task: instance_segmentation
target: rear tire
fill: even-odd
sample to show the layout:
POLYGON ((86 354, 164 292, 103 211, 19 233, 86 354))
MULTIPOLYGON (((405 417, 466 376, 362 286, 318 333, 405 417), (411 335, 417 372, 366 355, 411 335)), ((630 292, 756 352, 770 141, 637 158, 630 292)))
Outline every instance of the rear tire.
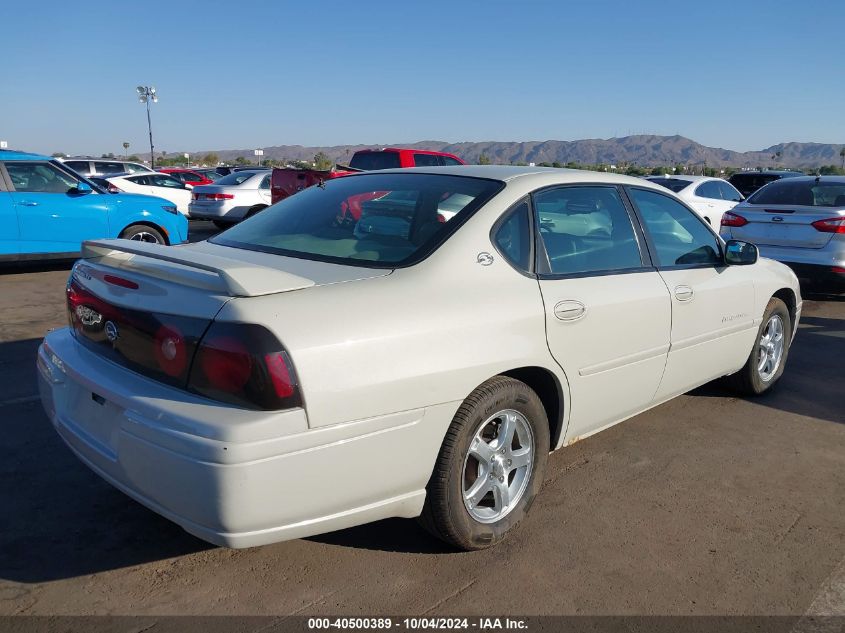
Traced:
POLYGON ((161 231, 148 225, 141 225, 137 224, 130 226, 123 230, 119 237, 125 239, 150 243, 155 243, 167 245, 167 241, 161 231))
POLYGON ((726 377, 726 384, 742 395, 757 396, 770 389, 780 378, 784 370, 791 341, 791 319, 786 304, 774 296, 769 302, 766 309, 752 349, 745 365, 739 372, 726 377))
POLYGON ((478 550, 500 543, 527 513, 541 487, 549 450, 549 427, 545 410, 537 394, 523 382, 504 376, 496 376, 475 389, 459 408, 444 439, 433 473, 427 487, 427 495, 420 522, 425 529, 438 538, 462 550, 478 550))

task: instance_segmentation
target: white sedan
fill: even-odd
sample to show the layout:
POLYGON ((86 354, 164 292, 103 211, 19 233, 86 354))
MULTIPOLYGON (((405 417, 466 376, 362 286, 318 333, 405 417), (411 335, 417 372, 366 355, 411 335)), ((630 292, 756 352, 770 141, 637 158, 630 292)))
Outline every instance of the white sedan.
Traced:
POLYGON ((542 484, 548 454, 723 375, 738 391, 753 395, 769 390, 781 376, 803 306, 796 278, 785 265, 759 257, 753 244, 721 240, 702 219, 668 190, 640 179, 581 171, 489 165, 378 171, 334 179, 307 189, 207 241, 173 248, 116 240, 88 242, 67 286, 70 327, 48 333, 38 353, 42 402, 58 433, 82 461, 119 489, 203 539, 229 547, 246 547, 336 530, 388 517, 418 517, 433 534, 464 550, 497 544, 526 514, 542 484), (445 200, 462 207, 445 219, 438 207, 445 200), (345 212, 351 199, 362 203, 359 219, 345 212))
POLYGON ((722 215, 731 209, 745 198, 725 179, 701 176, 671 175, 648 177, 647 180, 663 186, 672 191, 697 212, 711 225, 715 232, 719 232, 722 215))
POLYGON ((189 216, 189 205, 191 201, 191 191, 192 187, 166 174, 155 172, 131 174, 112 177, 105 179, 110 183, 122 191, 129 193, 138 193, 156 196, 172 202, 183 215, 189 216))

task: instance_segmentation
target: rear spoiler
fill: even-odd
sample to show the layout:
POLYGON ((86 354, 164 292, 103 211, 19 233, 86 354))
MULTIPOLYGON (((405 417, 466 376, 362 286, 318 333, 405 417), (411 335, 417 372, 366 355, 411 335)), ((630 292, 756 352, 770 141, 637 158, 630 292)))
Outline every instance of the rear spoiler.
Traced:
MULTIPOLYGON (((103 259, 131 267, 136 256, 171 263, 184 268, 203 271, 216 277, 221 290, 234 297, 249 297, 307 288, 315 285, 314 281, 283 271, 238 260, 171 246, 120 239, 86 241, 82 243, 82 260, 103 259)), ((180 268, 166 270, 166 275, 157 275, 172 281, 191 285, 193 275, 179 275, 180 268)))

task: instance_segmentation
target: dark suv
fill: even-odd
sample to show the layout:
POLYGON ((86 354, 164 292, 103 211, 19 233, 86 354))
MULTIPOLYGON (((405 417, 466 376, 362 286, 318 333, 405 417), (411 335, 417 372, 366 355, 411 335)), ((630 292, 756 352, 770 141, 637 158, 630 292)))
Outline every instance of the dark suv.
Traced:
POLYGON ((767 170, 765 171, 749 171, 736 173, 729 177, 728 181, 746 198, 768 183, 784 178, 805 176, 805 173, 786 170, 767 170))

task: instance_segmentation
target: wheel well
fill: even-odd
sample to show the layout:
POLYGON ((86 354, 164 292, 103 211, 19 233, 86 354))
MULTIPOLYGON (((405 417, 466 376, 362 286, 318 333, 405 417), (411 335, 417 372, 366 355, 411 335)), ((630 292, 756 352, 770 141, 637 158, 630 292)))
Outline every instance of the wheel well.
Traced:
POLYGON ((558 444, 563 428, 563 394, 562 389, 556 377, 549 370, 539 367, 524 367, 508 371, 501 374, 518 380, 526 384, 536 392, 542 403, 547 415, 550 433, 550 445, 553 449, 558 444))
POLYGON ((161 233, 164 238, 167 245, 170 245, 170 241, 168 232, 164 228, 157 225, 151 222, 145 221, 138 221, 132 223, 124 228, 120 234, 121 236, 130 228, 134 226, 146 226, 152 228, 161 233))
POLYGON ((794 291, 789 288, 781 288, 772 295, 780 299, 786 304, 790 317, 790 326, 794 329, 796 316, 797 300, 794 291))

